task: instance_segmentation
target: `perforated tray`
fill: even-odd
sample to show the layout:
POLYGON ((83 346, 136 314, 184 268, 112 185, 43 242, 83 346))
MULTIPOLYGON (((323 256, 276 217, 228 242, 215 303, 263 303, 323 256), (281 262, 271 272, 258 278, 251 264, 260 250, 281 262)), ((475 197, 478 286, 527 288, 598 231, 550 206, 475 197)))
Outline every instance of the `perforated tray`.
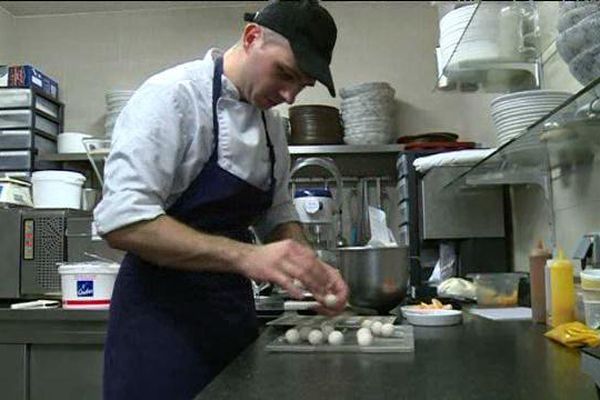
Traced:
POLYGON ((279 336, 272 342, 266 346, 267 350, 273 352, 323 352, 356 353, 401 353, 414 352, 414 340, 413 327, 409 325, 396 325, 392 337, 374 337, 372 344, 365 346, 360 346, 357 342, 356 329, 346 329, 342 331, 344 338, 343 344, 337 345, 332 345, 326 342, 317 345, 313 345, 306 341, 295 344, 288 343, 284 335, 279 336))

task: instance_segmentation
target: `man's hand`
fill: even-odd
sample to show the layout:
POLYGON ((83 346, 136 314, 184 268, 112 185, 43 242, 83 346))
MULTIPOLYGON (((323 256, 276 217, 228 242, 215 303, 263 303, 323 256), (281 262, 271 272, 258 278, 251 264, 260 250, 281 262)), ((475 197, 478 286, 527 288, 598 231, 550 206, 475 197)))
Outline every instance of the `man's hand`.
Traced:
POLYGON ((317 301, 324 305, 316 310, 324 314, 333 315, 338 314, 344 310, 348 296, 348 287, 336 269, 318 259, 313 251, 307 247, 291 239, 260 246, 255 246, 245 254, 245 258, 239 262, 240 273, 256 281, 268 281, 278 285, 287 291, 293 298, 302 299, 302 290, 293 284, 296 279, 302 283, 307 290, 311 292, 317 301), (325 297, 328 293, 336 296, 337 300, 336 304, 325 308, 325 297))

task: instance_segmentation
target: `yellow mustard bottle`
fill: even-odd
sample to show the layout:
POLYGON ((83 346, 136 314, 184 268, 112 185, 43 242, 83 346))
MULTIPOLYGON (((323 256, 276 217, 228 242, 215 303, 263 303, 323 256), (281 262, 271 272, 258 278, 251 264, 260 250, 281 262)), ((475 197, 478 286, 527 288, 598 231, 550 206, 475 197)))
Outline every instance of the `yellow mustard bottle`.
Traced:
POLYGON ((573 265, 571 261, 565 258, 562 249, 559 249, 558 256, 550 266, 551 300, 551 323, 553 327, 566 323, 575 321, 574 308, 575 310, 575 297, 573 271, 573 265))

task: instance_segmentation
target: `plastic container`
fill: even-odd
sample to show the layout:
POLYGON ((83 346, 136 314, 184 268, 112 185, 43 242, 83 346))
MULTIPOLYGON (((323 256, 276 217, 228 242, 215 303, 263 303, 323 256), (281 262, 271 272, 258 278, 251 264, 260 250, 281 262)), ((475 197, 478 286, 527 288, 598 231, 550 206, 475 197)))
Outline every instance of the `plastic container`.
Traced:
POLYGON ((58 149, 58 153, 85 153, 86 150, 81 139, 90 138, 93 136, 92 135, 83 133, 73 132, 66 132, 58 135, 57 143, 58 149))
POLYGON ((585 322, 587 326, 593 329, 600 329, 600 301, 585 301, 584 299, 584 304, 585 322))
POLYGON ((582 289, 587 290, 593 290, 600 291, 600 269, 592 269, 588 268, 580 273, 581 285, 582 289))
POLYGON ((476 298, 478 306, 491 307, 510 307, 518 305, 518 287, 521 274, 515 273, 485 273, 481 274, 475 274, 473 277, 476 290, 476 298))
POLYGON ((80 263, 73 263, 63 264, 58 267, 58 272, 61 278, 61 284, 63 308, 68 309, 108 309, 110 305, 110 301, 116 277, 119 269, 119 265, 115 264, 100 262, 82 262, 80 263))
POLYGON ((575 321, 575 296, 573 274, 573 265, 571 261, 564 258, 564 253, 559 249, 558 258, 551 263, 550 270, 551 294, 551 325, 555 327, 562 324, 575 321))
POLYGON ((64 171, 46 170, 32 173, 33 195, 34 208, 62 208, 81 209, 82 188, 86 179, 84 175, 76 172, 64 171))

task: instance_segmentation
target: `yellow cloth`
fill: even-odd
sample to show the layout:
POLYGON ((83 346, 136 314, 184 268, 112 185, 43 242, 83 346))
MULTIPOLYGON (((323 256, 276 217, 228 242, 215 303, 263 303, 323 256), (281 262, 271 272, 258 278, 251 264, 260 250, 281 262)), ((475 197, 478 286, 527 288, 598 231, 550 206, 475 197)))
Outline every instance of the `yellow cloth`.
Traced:
POLYGON ((600 345, 600 332, 591 328, 580 322, 570 322, 568 323, 562 324, 545 333, 545 336, 562 344, 570 348, 587 346, 592 347, 596 347, 600 345))

